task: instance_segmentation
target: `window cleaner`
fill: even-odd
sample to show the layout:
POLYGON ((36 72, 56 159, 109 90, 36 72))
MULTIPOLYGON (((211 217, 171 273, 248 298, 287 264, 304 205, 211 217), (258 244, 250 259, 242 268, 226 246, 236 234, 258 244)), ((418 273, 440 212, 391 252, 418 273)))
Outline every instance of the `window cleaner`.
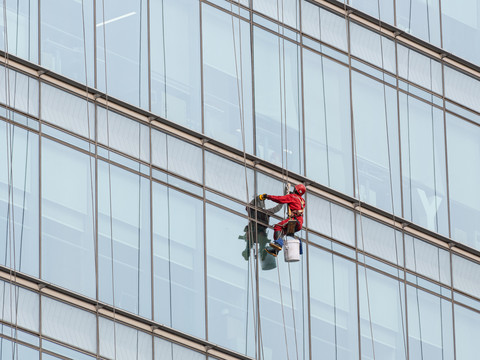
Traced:
POLYGON ((287 204, 288 208, 288 218, 282 221, 274 226, 274 241, 269 243, 269 244, 265 249, 267 253, 277 256, 283 247, 283 237, 286 235, 293 236, 294 233, 301 230, 303 223, 303 215, 306 204, 305 201, 302 197, 306 191, 304 184, 299 184, 294 187, 294 191, 284 196, 278 196, 263 194, 259 196, 260 201, 267 199, 282 204, 287 204))

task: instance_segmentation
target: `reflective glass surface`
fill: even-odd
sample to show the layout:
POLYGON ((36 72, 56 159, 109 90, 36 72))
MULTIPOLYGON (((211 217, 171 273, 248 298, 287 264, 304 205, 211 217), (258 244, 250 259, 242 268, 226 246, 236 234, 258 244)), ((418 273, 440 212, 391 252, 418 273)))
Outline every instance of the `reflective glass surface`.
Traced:
POLYGON ((446 0, 412 0, 410 1, 395 1, 396 11, 396 26, 400 29, 432 44, 441 47, 440 20, 440 2, 444 2, 446 0))

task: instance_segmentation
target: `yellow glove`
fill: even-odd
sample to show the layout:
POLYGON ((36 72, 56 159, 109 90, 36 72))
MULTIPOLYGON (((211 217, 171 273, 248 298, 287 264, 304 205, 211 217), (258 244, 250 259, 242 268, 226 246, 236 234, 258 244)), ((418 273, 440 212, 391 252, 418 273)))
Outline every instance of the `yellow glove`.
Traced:
POLYGON ((268 195, 266 194, 262 194, 258 196, 260 197, 259 198, 261 201, 266 200, 268 195))

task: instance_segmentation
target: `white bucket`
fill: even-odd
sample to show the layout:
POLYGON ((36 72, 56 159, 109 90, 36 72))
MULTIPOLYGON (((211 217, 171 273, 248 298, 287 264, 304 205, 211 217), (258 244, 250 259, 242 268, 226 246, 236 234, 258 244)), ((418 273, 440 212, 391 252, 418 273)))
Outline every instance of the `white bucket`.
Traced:
POLYGON ((300 241, 297 239, 293 238, 289 238, 285 240, 284 245, 284 256, 285 262, 295 262, 300 260, 300 241))

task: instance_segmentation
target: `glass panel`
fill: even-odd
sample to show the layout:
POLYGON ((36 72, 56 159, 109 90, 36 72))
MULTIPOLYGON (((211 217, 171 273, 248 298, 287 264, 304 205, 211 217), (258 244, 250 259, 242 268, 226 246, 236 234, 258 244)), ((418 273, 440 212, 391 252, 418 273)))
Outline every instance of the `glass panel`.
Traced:
POLYGON ((442 24, 443 48, 448 51, 469 61, 478 64, 480 60, 480 43, 477 41, 472 41, 472 39, 478 39, 480 35, 480 4, 475 0, 441 0, 442 24))
POLYGON ((88 77, 87 85, 95 87, 94 76, 94 15, 93 0, 78 1, 74 0, 46 0, 41 2, 41 27, 40 31, 41 65, 48 69, 84 84, 88 77))
POLYGON ((393 228, 363 216, 357 216, 357 241, 359 249, 400 266, 403 266, 403 242, 402 233, 393 228))
POLYGON ((344 51, 347 51, 346 23, 344 18, 322 8, 305 0, 302 0, 302 32, 307 34, 326 43, 330 44, 344 51))
POLYGON ((400 125, 402 148, 402 166, 404 213, 405 218, 428 229, 448 236, 449 232, 448 225, 447 182, 446 174, 445 143, 443 111, 400 92, 399 97, 400 125))
POLYGON ((388 23, 392 25, 394 24, 394 2, 391 0, 375 0, 371 1, 355 0, 348 0, 348 3, 352 6, 378 19, 379 18, 383 21, 388 23))
POLYGON ((156 19, 150 22, 150 37, 157 40, 150 42, 151 60, 151 110, 159 115, 196 131, 201 131, 201 89, 200 74, 201 70, 200 55, 200 45, 199 4, 198 0, 151 0, 150 5, 150 19, 156 19))
MULTIPOLYGON (((39 359, 39 351, 31 348, 3 338, 0 338, 0 358, 5 359, 18 360, 27 359, 31 360, 35 360, 39 359)), ((47 359, 45 356, 41 359, 47 359)))
POLYGON ((412 0, 410 1, 396 1, 396 26, 400 29, 432 44, 441 48, 440 21, 440 0, 412 0))
POLYGON ((184 347, 164 340, 156 337, 154 339, 154 354, 155 352, 154 360, 205 360, 205 355, 194 351, 184 347))
POLYGON ((203 168, 202 149, 196 146, 172 136, 170 136, 158 131, 152 130, 152 164, 185 177, 199 183, 203 183, 203 168))
POLYGON ((255 92, 256 136, 257 141, 256 150, 258 156, 277 165, 300 174, 304 174, 303 163, 302 120, 301 97, 301 83, 299 67, 300 53, 297 45, 288 41, 283 40, 268 32, 255 27, 254 34, 254 58, 255 92))
POLYGON ((398 281, 362 267, 359 267, 359 284, 360 320, 362 359, 372 359, 374 352, 377 359, 406 359, 406 349, 405 300, 404 285, 398 281))
POLYGON ((91 352, 96 354, 97 336, 97 323, 95 314, 91 313, 55 300, 42 296, 41 300, 42 304, 41 314, 42 318, 42 335, 47 336, 65 343, 91 352))
POLYGON ((205 337, 205 307, 204 270, 203 205, 201 201, 153 182, 153 208, 152 212, 153 226, 153 261, 154 283, 154 320, 190 334, 200 337, 205 337), (192 317, 192 313, 197 315, 192 317))
POLYGON ((480 275, 480 264, 466 259, 457 255, 452 255, 452 268, 453 286, 457 289, 474 296, 480 299, 480 285, 478 282, 480 275))
MULTIPOLYGON (((442 87, 442 70, 441 63, 397 43, 398 67, 398 75, 403 78, 420 85, 439 94, 443 94, 442 87)), ((407 84, 407 90, 410 91, 410 89, 407 84)))
POLYGON ((405 234, 405 256, 406 268, 437 281, 450 285, 451 281, 450 270, 450 259, 449 252, 405 234))
POLYGON ((436 296, 407 285, 408 332, 409 348, 410 359, 454 359, 453 334, 453 328, 452 307, 451 303, 436 296))
POLYGON ((392 73, 396 73, 395 43, 391 40, 381 35, 355 23, 350 22, 351 50, 352 54, 392 73))
POLYGON ((245 168, 243 164, 239 164, 209 152, 205 152, 205 185, 242 201, 250 200, 255 196, 253 182, 253 171, 247 168, 245 173, 245 168), (248 193, 246 188, 248 183, 248 193), (247 181, 244 179, 247 175, 247 181))
POLYGON ((42 339, 42 350, 47 350, 61 355, 70 359, 81 360, 93 360, 97 358, 86 354, 83 353, 55 343, 44 339, 42 339))
POLYGON ((41 216, 42 242, 41 273, 42 279, 83 294, 92 298, 96 297, 95 284, 95 242, 94 185, 95 178, 94 167, 94 160, 84 154, 46 139, 42 139, 41 158, 42 163, 41 170, 42 218, 41 216))
POLYGON ((266 227, 259 225, 257 234, 255 231, 255 222, 250 223, 245 219, 211 205, 206 206, 207 266, 207 278, 209 341, 213 342, 248 356, 254 357, 256 352, 255 343, 255 314, 252 294, 256 286, 253 277, 250 277, 250 249, 254 246, 254 242, 258 242, 261 266, 263 270, 273 269, 276 265, 275 258, 264 250, 268 241, 266 227), (225 251, 225 243, 229 243, 229 251, 225 251), (243 228, 247 229, 242 237, 243 228))
POLYGON ((252 0, 253 5, 253 9, 272 18, 288 25, 295 28, 299 28, 299 17, 298 0, 252 0))
MULTIPOLYGON (((8 282, 0 281, 0 306, 1 310, 0 317, 4 322, 10 323, 16 327, 19 326, 37 333, 39 330, 39 296, 35 293, 13 285, 8 282)), ((18 335, 15 335, 15 330, 11 330, 13 336, 18 340, 18 335)), ((8 332, 4 331, 4 333, 8 336, 8 332)))
POLYGON ((480 129, 479 127, 447 113, 446 117, 447 145, 449 181, 450 210, 451 224, 451 237, 457 241, 473 247, 480 250, 480 224, 478 221, 480 214, 480 188, 478 185, 478 179, 480 179, 480 167, 471 165, 480 163, 480 129))
POLYGON ((107 112, 105 108, 97 107, 98 131, 98 142, 111 148, 119 150, 137 159, 149 162, 149 130, 147 126, 112 111, 107 112))
POLYGON ((245 141, 245 151, 253 153, 253 131, 252 84, 250 42, 250 24, 246 22, 204 4, 202 8, 203 56, 204 113, 205 121, 205 135, 221 141, 240 150, 244 150, 243 137, 245 141))
POLYGON ((356 190, 360 200, 397 215, 401 215, 400 165, 399 152, 397 97, 395 89, 352 71, 352 91, 355 129, 354 148, 356 159, 356 166, 355 175, 357 179, 356 190))
MULTIPOLYGON (((15 71, 11 70, 6 71, 4 66, 0 66, 0 87, 0 103, 34 116, 38 118, 39 110, 39 84, 37 80, 15 71)), ((5 114, 4 117, 11 117, 11 114, 5 114)))
POLYGON ((445 85, 445 96, 463 105, 480 113, 480 101, 477 95, 480 91, 480 81, 470 76, 444 65, 445 85))
POLYGON ((312 345, 312 358, 321 358, 345 360, 351 360, 358 359, 358 329, 356 283, 356 269, 354 263, 320 250, 310 245, 309 250, 310 296, 310 302, 312 345), (317 276, 311 274, 319 274, 317 276))
POLYGON ((151 360, 153 355, 152 352, 152 336, 146 333, 110 320, 100 317, 99 320, 99 351, 101 356, 119 360, 129 360, 133 359, 144 360, 151 360))
POLYGON ((352 195, 353 191, 351 124, 349 84, 348 68, 304 49, 303 56, 304 90, 306 161, 306 175, 313 180, 347 194, 352 195))
POLYGON ((480 314, 474 311, 470 310, 458 305, 454 305, 455 331, 455 360, 466 360, 475 359, 478 355, 478 339, 477 335, 480 331, 480 314))
POLYGON ((97 71, 97 87, 102 91, 147 110, 149 105, 148 90, 148 67, 147 2, 140 0, 133 1, 129 0, 104 0, 96 2, 96 17, 97 71))
POLYGON ((38 0, 5 0, 6 4, 2 4, 0 11, 0 49, 18 57, 20 57, 34 63, 38 63, 38 0), (7 44, 5 44, 6 34, 8 38, 7 44), (6 17, 4 13, 4 6, 6 9, 6 17), (6 25, 4 23, 6 18, 6 25))
POLYGON ((148 318, 151 318, 151 275, 150 214, 150 184, 148 179, 100 161, 98 165, 98 225, 99 229, 98 234, 99 299, 113 305, 148 318), (112 255, 114 260, 112 264, 112 255))
POLYGON ((42 83, 41 88, 42 95, 41 100, 42 113, 41 119, 87 138, 95 140, 95 109, 93 104, 89 103, 87 114, 87 104, 86 100, 68 93, 55 87, 42 83))
POLYGON ((307 295, 307 285, 306 280, 307 264, 304 246, 304 253, 299 262, 288 264, 284 262, 282 252, 277 259, 277 270, 259 272, 260 320, 261 328, 263 335, 263 351, 265 358, 278 360, 297 359, 297 353, 300 360, 309 358, 308 342, 302 340, 308 338, 307 295), (281 319, 283 311, 285 322, 281 319), (285 343, 284 330, 286 334, 287 341, 285 343))
POLYGON ((0 120, 0 235, 0 263, 4 265, 34 276, 39 277, 39 183, 38 136, 35 134, 4 122, 0 120))

